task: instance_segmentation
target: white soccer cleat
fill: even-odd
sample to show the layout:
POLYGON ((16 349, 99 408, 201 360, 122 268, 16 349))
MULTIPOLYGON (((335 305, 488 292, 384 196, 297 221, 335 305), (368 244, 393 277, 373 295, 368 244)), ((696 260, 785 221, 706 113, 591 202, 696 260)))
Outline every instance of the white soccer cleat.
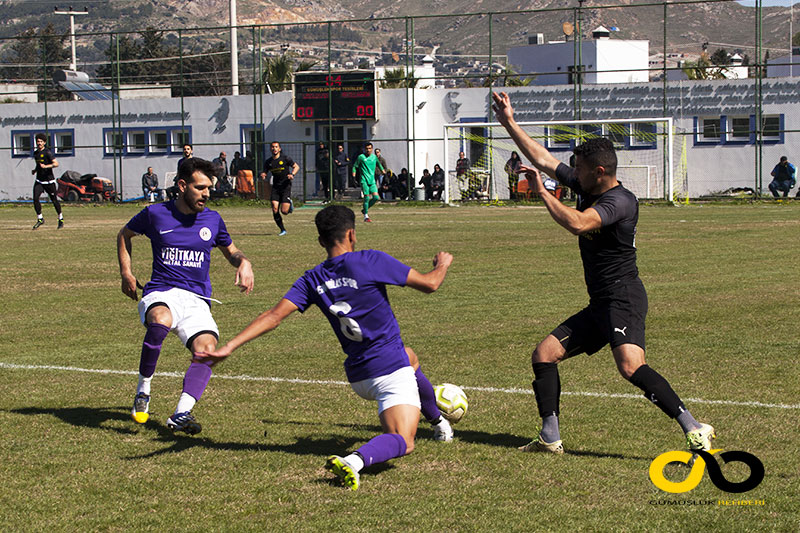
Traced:
POLYGON ((448 442, 452 441, 454 434, 453 430, 449 422, 444 417, 440 417, 440 421, 432 426, 433 428, 433 438, 435 441, 448 442))
POLYGON ((696 450, 709 451, 712 447, 712 439, 716 438, 716 434, 712 425, 702 423, 700 428, 687 432, 686 435, 687 445, 690 450, 696 450))
POLYGON ((555 454, 564 454, 564 450, 562 440, 558 440, 554 442, 550 443, 545 442, 539 435, 537 438, 525 445, 518 448, 521 452, 539 452, 555 454))

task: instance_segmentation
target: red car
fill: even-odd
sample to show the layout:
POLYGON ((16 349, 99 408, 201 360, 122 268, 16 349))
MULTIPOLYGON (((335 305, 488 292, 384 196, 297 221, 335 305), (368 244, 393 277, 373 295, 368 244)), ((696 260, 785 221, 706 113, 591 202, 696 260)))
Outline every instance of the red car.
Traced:
POLYGON ((116 194, 113 185, 111 181, 105 178, 99 177, 95 174, 87 174, 81 175, 74 171, 66 171, 58 180, 57 196, 62 199, 68 202, 87 201, 99 202, 108 201, 112 201, 116 198, 116 194))

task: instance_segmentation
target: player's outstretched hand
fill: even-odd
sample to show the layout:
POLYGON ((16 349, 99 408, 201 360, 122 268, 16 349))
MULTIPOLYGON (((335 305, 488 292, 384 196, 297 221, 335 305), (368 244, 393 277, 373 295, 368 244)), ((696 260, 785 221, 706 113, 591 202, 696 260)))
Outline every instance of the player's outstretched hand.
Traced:
POLYGON ((193 353, 192 362, 203 362, 210 361, 215 364, 227 358, 233 352, 226 345, 211 352, 198 351, 193 353))
POLYGON ((238 268, 236 272, 235 285, 240 287, 241 292, 248 294, 252 291, 254 284, 254 276, 251 263, 247 260, 243 260, 238 268))
POLYGON ((538 194, 543 194, 547 192, 542 180, 540 171, 538 169, 524 165, 520 165, 520 172, 524 174, 527 179, 532 183, 532 190, 538 194))
POLYGON ((121 289, 124 294, 135 301, 138 301, 137 286, 137 281, 135 277, 131 275, 123 275, 121 281, 121 289))
POLYGON ((510 99, 507 93, 503 92, 497 93, 491 92, 493 103, 492 107, 495 113, 496 119, 504 126, 513 120, 514 111, 510 103, 510 99))
POLYGON ((433 260, 433 264, 434 268, 440 267, 447 268, 452 264, 453 258, 452 254, 443 251, 439 251, 433 260))

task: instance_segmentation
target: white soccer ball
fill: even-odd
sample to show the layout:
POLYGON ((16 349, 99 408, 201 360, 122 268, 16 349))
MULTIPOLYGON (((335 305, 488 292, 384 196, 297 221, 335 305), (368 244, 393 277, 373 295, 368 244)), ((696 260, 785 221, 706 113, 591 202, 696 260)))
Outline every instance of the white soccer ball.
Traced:
POLYGON ((468 408, 468 398, 461 388, 453 384, 445 383, 436 386, 434 389, 436 399, 436 403, 442 414, 451 424, 455 424, 461 420, 467 412, 468 408))

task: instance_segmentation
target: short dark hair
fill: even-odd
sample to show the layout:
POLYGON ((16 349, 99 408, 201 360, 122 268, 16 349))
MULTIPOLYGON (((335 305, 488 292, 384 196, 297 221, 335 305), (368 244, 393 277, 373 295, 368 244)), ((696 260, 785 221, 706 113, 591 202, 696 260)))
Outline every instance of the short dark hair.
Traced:
POLYGON ((187 158, 180 166, 178 170, 178 179, 183 179, 187 184, 193 182, 195 172, 198 171, 205 175, 210 179, 215 175, 215 167, 211 162, 200 158, 196 158, 187 158))
POLYGON ((187 146, 191 149, 193 150, 193 148, 192 144, 188 143, 184 143, 182 146, 182 148, 187 146))
POLYGON ((364 145, 364 149, 365 148, 368 146, 372 146, 374 145, 370 142, 366 142, 364 145))
POLYGON ((41 140, 47 143, 48 139, 46 134, 44 133, 37 133, 35 136, 35 140, 41 140))
POLYGON ((781 156, 780 158, 780 162, 788 161, 788 157, 786 156, 781 156))
POLYGON ((315 217, 315 224, 317 228, 320 240, 325 247, 330 247, 343 240, 347 231, 355 228, 355 214, 350 208, 339 205, 329 205, 317 213, 315 217))
POLYGON ((573 151, 576 157, 581 157, 588 164, 592 167, 603 166, 607 175, 615 177, 617 166, 617 158, 612 141, 606 138, 593 138, 576 147, 573 151))

